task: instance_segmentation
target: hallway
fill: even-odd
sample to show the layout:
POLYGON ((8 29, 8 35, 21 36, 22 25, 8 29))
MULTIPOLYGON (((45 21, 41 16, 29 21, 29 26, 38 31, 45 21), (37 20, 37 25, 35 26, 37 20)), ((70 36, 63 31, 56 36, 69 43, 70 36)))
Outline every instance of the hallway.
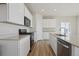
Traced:
POLYGON ((36 42, 33 46, 32 51, 27 55, 30 56, 54 56, 55 55, 48 42, 49 41, 42 40, 40 40, 36 42))

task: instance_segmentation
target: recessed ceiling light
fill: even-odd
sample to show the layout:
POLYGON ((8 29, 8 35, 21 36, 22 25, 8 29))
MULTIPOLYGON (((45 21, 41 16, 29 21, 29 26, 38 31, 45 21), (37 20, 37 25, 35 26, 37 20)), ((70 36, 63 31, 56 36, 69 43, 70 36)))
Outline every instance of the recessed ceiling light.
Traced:
POLYGON ((56 9, 53 10, 56 11, 56 9))

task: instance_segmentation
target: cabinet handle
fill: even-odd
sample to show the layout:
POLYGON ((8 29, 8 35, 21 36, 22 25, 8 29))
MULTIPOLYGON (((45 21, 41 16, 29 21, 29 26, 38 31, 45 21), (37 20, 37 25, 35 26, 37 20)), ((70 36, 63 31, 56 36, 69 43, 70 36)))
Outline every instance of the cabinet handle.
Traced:
POLYGON ((69 48, 69 46, 65 45, 60 42, 58 42, 59 44, 66 48, 69 48))

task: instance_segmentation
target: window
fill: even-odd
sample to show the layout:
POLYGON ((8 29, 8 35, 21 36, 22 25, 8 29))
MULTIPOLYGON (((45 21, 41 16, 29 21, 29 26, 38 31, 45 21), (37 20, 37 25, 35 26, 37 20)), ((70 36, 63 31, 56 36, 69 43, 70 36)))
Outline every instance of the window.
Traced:
POLYGON ((66 22, 62 22, 61 25, 61 34, 65 35, 69 35, 70 31, 70 23, 66 22))

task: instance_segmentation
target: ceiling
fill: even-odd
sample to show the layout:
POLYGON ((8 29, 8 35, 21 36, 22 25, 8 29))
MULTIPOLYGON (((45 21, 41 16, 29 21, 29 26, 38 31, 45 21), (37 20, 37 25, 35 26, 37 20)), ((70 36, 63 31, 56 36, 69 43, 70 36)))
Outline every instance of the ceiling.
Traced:
POLYGON ((44 16, 75 16, 79 15, 79 3, 26 3, 27 6, 32 13, 32 14, 36 14, 36 13, 40 14, 44 16))

